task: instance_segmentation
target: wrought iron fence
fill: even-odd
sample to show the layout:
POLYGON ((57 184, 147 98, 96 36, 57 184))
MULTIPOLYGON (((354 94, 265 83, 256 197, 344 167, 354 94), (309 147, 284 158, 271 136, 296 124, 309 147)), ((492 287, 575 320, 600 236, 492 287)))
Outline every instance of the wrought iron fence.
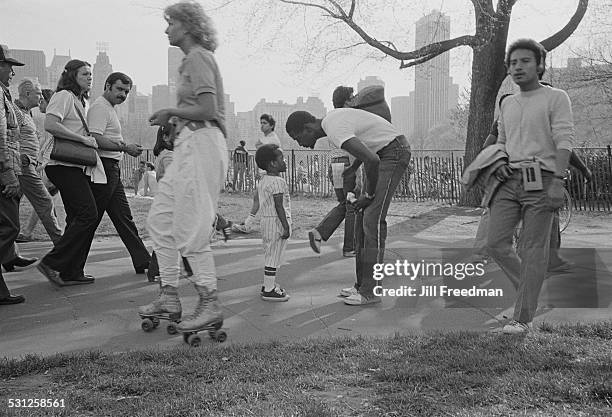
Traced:
MULTIPOLYGON (((463 190, 460 181, 464 167, 463 150, 413 150, 409 167, 397 188, 394 198, 403 201, 435 201, 451 204, 457 204, 463 190)), ((573 171, 567 184, 575 210, 598 211, 610 211, 612 207, 612 154, 610 146, 597 148, 578 148, 574 149, 582 158, 593 174, 593 180, 586 185, 581 174, 573 171)), ((329 197, 334 195, 332 183, 328 175, 328 168, 331 160, 328 150, 285 150, 285 158, 287 165, 287 172, 282 175, 287 182, 292 194, 322 197, 329 197)), ((122 181, 127 188, 133 187, 132 176, 140 161, 154 162, 155 158, 151 150, 147 148, 139 158, 125 157, 121 163, 122 181)), ((253 151, 251 151, 241 187, 236 191, 248 193, 254 191, 259 177, 253 151)), ((232 189, 235 168, 231 162, 231 151, 229 151, 230 163, 225 186, 228 191, 232 189)))

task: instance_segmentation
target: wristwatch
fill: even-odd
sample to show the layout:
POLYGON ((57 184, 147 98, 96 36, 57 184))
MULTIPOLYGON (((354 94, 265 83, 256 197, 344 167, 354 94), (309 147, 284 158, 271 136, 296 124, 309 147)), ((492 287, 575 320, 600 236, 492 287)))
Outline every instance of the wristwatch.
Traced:
POLYGON ((369 200, 373 200, 375 196, 374 194, 370 194, 366 192, 363 193, 363 194, 365 198, 369 200))

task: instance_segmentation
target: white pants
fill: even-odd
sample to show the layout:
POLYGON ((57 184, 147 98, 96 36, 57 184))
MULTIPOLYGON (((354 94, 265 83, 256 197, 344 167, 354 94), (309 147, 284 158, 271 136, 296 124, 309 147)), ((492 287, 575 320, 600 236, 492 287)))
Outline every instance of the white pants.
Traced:
POLYGON ((173 161, 159 184, 147 221, 159 265, 161 284, 178 287, 181 266, 180 257, 186 257, 193 272, 192 281, 198 285, 206 286, 210 290, 217 289, 217 283, 214 262, 210 245, 210 238, 217 208, 220 191, 223 185, 228 165, 228 158, 226 142, 220 130, 215 127, 207 127, 193 131, 185 127, 175 140, 173 161))

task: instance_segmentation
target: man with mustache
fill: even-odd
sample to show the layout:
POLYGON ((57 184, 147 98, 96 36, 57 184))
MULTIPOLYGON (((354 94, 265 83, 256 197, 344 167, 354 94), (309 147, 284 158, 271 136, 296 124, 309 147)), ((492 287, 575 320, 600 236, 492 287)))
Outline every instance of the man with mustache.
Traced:
POLYGON ((130 253, 136 274, 143 274, 148 267, 151 258, 139 235, 131 213, 122 182, 119 164, 124 152, 136 158, 142 154, 142 146, 135 144, 126 144, 123 139, 120 122, 115 107, 125 101, 132 86, 132 80, 125 74, 118 72, 111 73, 105 82, 104 93, 91 105, 87 117, 91 135, 96 139, 98 146, 98 152, 107 177, 107 184, 89 183, 98 209, 98 226, 105 211, 111 220, 124 244, 130 253))

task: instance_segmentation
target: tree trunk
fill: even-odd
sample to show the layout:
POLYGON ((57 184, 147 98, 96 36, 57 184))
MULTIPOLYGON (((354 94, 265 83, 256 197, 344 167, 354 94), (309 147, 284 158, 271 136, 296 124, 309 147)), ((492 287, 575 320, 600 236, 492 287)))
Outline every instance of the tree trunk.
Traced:
MULTIPOLYGON (((506 74, 504 62, 508 30, 508 21, 499 21, 495 23, 491 21, 489 16, 483 15, 476 18, 489 20, 478 26, 484 28, 477 36, 490 38, 483 47, 473 49, 472 76, 466 143, 466 149, 464 157, 464 167, 470 164, 481 150, 484 142, 490 131, 494 118, 497 94, 506 74)), ((459 204, 474 207, 480 205, 481 190, 474 190, 462 193, 459 204)))

